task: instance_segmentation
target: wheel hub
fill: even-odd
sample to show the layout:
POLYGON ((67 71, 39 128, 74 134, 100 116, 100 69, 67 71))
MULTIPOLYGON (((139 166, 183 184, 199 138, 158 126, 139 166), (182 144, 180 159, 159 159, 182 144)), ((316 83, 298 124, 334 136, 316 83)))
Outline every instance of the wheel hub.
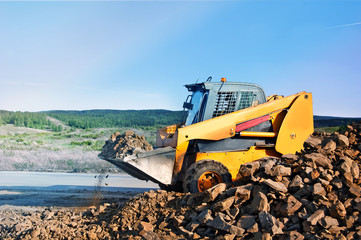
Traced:
POLYGON ((211 171, 207 171, 201 175, 198 181, 198 189, 201 193, 202 192, 222 182, 222 179, 219 173, 211 171))

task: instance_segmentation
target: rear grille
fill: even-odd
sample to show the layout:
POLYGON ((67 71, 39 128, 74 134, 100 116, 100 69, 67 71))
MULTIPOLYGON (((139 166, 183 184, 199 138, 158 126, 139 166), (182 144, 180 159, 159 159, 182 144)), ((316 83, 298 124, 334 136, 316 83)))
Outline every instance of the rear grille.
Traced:
POLYGON ((234 112, 236 107, 236 104, 238 96, 238 92, 219 92, 216 99, 216 102, 212 117, 215 117, 224 115, 228 113, 234 112))
POLYGON ((255 103, 254 101, 256 97, 256 94, 254 92, 250 91, 242 91, 240 101, 237 110, 244 109, 250 107, 254 105, 257 105, 256 101, 255 103))

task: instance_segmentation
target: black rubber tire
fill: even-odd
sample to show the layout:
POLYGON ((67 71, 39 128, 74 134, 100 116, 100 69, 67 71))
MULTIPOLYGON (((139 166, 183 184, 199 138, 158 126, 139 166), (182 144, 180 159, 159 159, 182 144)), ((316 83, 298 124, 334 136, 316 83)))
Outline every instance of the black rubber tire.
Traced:
POLYGON ((189 192, 194 193, 199 192, 198 185, 198 181, 200 177, 201 177, 203 173, 210 171, 218 173, 221 177, 222 178, 222 182, 227 183, 231 183, 232 181, 231 175, 228 170, 229 169, 222 164, 222 163, 212 160, 202 160, 194 163, 187 169, 183 183, 183 188, 184 192, 189 192))

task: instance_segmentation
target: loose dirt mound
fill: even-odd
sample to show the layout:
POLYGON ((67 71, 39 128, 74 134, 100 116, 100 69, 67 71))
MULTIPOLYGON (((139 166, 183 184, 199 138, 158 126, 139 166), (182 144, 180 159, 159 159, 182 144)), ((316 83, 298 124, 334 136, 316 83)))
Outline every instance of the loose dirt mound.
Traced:
POLYGON ((302 239, 361 239, 361 181, 360 177, 361 123, 350 125, 344 133, 324 134, 316 133, 305 142, 305 151, 296 155, 284 155, 280 158, 268 158, 244 165, 240 169, 237 185, 220 184, 202 193, 190 194, 160 191, 151 191, 137 196, 127 202, 103 205, 98 208, 92 207, 84 211, 72 212, 48 210, 26 216, 16 225, 1 226, 1 237, 10 236, 28 239, 37 236, 43 238, 136 239, 302 239))
POLYGON ((123 134, 117 132, 111 135, 111 137, 106 142, 102 149, 100 156, 104 157, 113 158, 119 158, 121 159, 129 155, 132 155, 134 150, 139 149, 137 150, 143 151, 141 150, 148 151, 153 150, 153 147, 146 141, 144 136, 140 136, 136 135, 133 131, 128 131, 123 134))

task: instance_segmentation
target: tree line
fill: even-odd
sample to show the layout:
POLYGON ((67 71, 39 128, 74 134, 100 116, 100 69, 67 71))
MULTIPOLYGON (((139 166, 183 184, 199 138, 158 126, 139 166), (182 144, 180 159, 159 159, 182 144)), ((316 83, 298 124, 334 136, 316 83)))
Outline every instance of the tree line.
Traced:
POLYGON ((314 126, 317 127, 334 127, 343 126, 353 123, 351 122, 356 122, 361 121, 361 118, 342 118, 338 119, 328 119, 314 120, 314 126))
MULTIPOLYGON (((55 124, 48 119, 48 116, 60 120, 65 124, 73 128, 83 129, 96 128, 110 128, 127 127, 131 128, 148 127, 155 127, 157 128, 181 122, 184 115, 183 111, 157 110, 96 110, 74 111, 61 111, 29 112, 15 112, 0 110, 0 124, 12 124, 16 126, 40 129, 46 129, 58 132, 63 130, 60 125, 55 124)), ((314 123, 315 127, 328 127, 345 125, 357 120, 361 120, 360 118, 346 118, 315 116, 314 119, 314 123)))
POLYGON ((40 129, 50 129, 54 131, 62 131, 62 127, 53 123, 47 118, 48 116, 60 120, 65 124, 73 128, 85 129, 94 128, 106 128, 129 127, 160 127, 177 123, 182 121, 183 111, 155 110, 96 110, 74 111, 57 111, 35 112, 21 112, 19 111, 15 112, 0 110, 0 124, 12 124, 16 126, 40 129))
POLYGON ((182 122, 183 111, 155 110, 86 110, 84 111, 49 111, 45 112, 47 115, 57 119, 74 128, 86 129, 91 128, 106 128, 129 127, 160 127, 182 122))
POLYGON ((42 113, 26 112, 21 112, 19 111, 15 112, 0 110, 0 124, 12 124, 19 127, 25 127, 39 129, 45 129, 54 131, 58 132, 62 131, 62 127, 58 125, 55 124, 48 119, 46 114, 42 113))

